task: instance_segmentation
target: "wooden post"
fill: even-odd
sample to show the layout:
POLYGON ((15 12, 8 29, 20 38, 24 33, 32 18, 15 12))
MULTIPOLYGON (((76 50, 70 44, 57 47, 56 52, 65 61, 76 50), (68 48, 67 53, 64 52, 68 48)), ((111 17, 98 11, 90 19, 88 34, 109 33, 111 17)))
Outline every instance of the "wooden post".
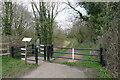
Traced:
POLYGON ((11 47, 11 57, 14 58, 14 47, 11 47))
MULTIPOLYGON (((34 44, 32 44, 32 48, 33 50, 34 48, 34 44)), ((34 54, 34 50, 32 52, 32 54, 34 54)))
POLYGON ((103 48, 100 48, 100 63, 103 67, 103 48))
POLYGON ((51 59, 53 56, 53 45, 51 45, 51 59))
POLYGON ((8 48, 7 53, 9 53, 8 57, 10 57, 10 52, 9 45, 7 45, 7 50, 8 48))
POLYGON ((37 65, 38 63, 38 49, 39 48, 35 47, 35 59, 37 65))
POLYGON ((52 52, 52 47, 53 46, 49 45, 49 58, 51 58, 52 52))
POLYGON ((44 45, 44 59, 46 62, 46 45, 44 45))
POLYGON ((47 61, 51 60, 50 59, 50 47, 51 46, 47 45, 47 61))
POLYGON ((72 48, 72 59, 74 59, 74 48, 72 48))
POLYGON ((27 42, 25 40, 25 62, 27 65, 27 42))

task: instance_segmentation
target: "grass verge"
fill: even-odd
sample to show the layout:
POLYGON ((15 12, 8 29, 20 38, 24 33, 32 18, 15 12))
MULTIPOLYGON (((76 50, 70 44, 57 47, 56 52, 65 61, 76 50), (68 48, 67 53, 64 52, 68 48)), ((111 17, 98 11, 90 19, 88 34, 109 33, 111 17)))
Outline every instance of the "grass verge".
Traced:
POLYGON ((17 59, 10 58, 6 56, 2 56, 2 77, 5 78, 14 78, 20 76, 21 76, 21 74, 25 73, 30 70, 38 66, 35 64, 25 64, 25 62, 17 59))

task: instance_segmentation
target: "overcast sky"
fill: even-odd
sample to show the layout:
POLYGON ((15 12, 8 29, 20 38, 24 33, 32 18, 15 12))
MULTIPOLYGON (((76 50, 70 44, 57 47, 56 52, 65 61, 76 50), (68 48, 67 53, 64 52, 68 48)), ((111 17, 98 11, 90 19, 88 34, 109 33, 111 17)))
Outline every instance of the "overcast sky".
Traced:
MULTIPOLYGON (((66 29, 70 27, 71 27, 72 23, 71 20, 74 18, 72 14, 74 13, 74 10, 70 9, 65 9, 65 10, 61 12, 57 15, 56 19, 55 19, 59 26, 60 26, 64 29, 66 29)), ((32 11, 32 9, 30 3, 31 0, 11 0, 14 2, 22 3, 26 6, 28 6, 28 9, 31 13, 32 11)), ((120 0, 70 0, 68 1, 72 2, 73 6, 75 6, 75 4, 74 3, 79 1, 80 2, 87 1, 91 2, 92 1, 92 2, 97 1, 95 2, 100 1, 105 1, 103 2, 110 1, 118 1, 120 0)), ((87 15, 87 13, 85 9, 80 7, 75 8, 78 9, 83 15, 87 15)), ((52 1, 53 2, 57 1, 61 2, 65 2, 68 0, 45 0, 48 2, 52 1)), ((58 7, 60 8, 62 8, 67 5, 63 4, 58 7)), ((32 0, 36 2, 39 0, 32 0)), ((2 0, 0 0, 0 1, 4 1, 2 0)), ((67 8, 69 8, 68 5, 67 8)), ((10 0, 5 0, 8 1, 10 0)))
MULTIPOLYGON (((55 19, 59 26, 64 29, 70 28, 72 24, 71 19, 72 21, 73 15, 71 15, 75 12, 74 11, 73 9, 69 9, 69 6, 66 6, 66 4, 62 4, 58 7, 61 8, 67 7, 66 8, 66 9, 59 13, 55 19)), ((13 2, 22 3, 26 6, 27 6, 29 11, 32 12, 32 9, 30 4, 30 0, 12 0, 13 2)), ((78 7, 76 8, 79 9, 83 15, 87 15, 86 10, 84 8, 78 7)), ((74 3, 77 1, 75 0, 68 0, 73 3, 71 4, 74 6, 76 5, 74 3)), ((67 0, 59 0, 60 3, 61 1, 64 2, 67 0)), ((39 0, 32 0, 36 2, 39 0)), ((46 0, 49 1, 51 0, 46 0)), ((54 1, 56 0, 52 0, 54 1)))

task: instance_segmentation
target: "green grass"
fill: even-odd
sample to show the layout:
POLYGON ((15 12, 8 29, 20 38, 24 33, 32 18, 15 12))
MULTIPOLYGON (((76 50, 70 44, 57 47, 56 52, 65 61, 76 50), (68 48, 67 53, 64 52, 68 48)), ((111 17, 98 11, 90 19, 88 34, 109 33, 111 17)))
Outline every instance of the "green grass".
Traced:
MULTIPOLYGON (((63 55, 65 54, 59 53, 54 53, 53 55, 54 57, 58 57, 63 55)), ((59 49, 61 50, 57 50, 57 52, 67 52, 69 50, 67 49, 59 49)), ((71 45, 71 43, 70 43, 65 47, 70 47, 71 45)))
MULTIPOLYGON (((94 69, 96 72, 99 72, 99 74, 97 74, 97 78, 110 78, 111 76, 108 72, 106 68, 102 67, 100 63, 98 62, 86 61, 72 62, 62 62, 48 61, 50 62, 59 63, 73 66, 81 66, 94 69)), ((100 59, 90 56, 82 56, 82 59, 87 59, 98 60, 100 59)), ((90 48, 90 46, 82 45, 83 44, 79 45, 74 45, 75 48, 90 48)), ((89 54, 89 51, 87 50, 78 50, 80 51, 76 51, 78 52, 86 54, 89 54)))
POLYGON ((38 56, 44 56, 44 54, 40 53, 38 53, 38 56))
MULTIPOLYGON (((110 77, 110 73, 109 75, 108 72, 106 68, 102 67, 100 63, 99 62, 85 61, 79 61, 81 62, 74 63, 70 63, 64 62, 64 64, 68 64, 73 65, 82 66, 95 69, 98 73, 99 72, 100 73, 96 76, 99 78, 109 78, 110 77)), ((89 56, 82 56, 82 59, 97 60, 98 60, 100 59, 95 57, 89 56)), ((88 46, 84 45, 75 45, 75 47, 80 48, 91 48, 91 47, 87 45, 88 46)), ((89 54, 89 50, 80 50, 79 52, 81 53, 88 54, 89 54)), ((98 52, 99 53, 98 51, 96 54, 96 56, 98 52)))
POLYGON ((2 76, 3 78, 10 77, 16 77, 26 72, 27 71, 28 71, 38 66, 35 64, 25 64, 25 62, 17 59, 9 58, 7 56, 3 56, 2 59, 2 76))

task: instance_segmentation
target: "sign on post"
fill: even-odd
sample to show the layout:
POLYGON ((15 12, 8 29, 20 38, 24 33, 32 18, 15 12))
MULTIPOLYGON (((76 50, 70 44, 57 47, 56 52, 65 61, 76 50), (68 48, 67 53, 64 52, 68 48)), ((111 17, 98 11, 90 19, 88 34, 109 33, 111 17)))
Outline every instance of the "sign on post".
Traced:
POLYGON ((25 48, 21 48, 21 50, 25 50, 25 63, 27 63, 27 42, 30 42, 32 38, 24 38, 21 40, 25 42, 25 48))
POLYGON ((30 42, 32 38, 23 38, 24 39, 22 41, 26 42, 30 42))

